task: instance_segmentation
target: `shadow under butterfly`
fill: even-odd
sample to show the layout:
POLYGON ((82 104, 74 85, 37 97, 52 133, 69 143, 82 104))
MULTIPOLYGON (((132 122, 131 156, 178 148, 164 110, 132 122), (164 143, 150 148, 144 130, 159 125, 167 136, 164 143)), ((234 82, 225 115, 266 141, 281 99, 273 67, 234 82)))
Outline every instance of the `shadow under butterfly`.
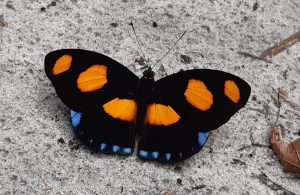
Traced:
POLYGON ((66 106, 71 109, 71 122, 75 133, 83 143, 93 150, 109 154, 131 155, 135 148, 135 139, 138 138, 138 156, 143 159, 169 163, 181 161, 190 157, 202 149, 208 138, 209 132, 224 124, 240 109, 245 105, 249 97, 251 89, 249 85, 242 79, 229 73, 208 69, 197 69, 178 72, 157 81, 154 80, 154 73, 150 67, 143 72, 143 77, 139 78, 123 65, 108 57, 99 53, 78 49, 64 49, 51 52, 45 57, 45 70, 57 93, 66 106))

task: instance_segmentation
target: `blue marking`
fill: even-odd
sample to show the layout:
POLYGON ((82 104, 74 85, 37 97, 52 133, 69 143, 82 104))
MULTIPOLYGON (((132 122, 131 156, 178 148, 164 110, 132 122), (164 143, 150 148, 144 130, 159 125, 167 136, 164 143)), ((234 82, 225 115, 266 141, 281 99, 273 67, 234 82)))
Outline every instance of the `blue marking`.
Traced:
POLYGON ((123 150, 123 153, 127 154, 131 154, 132 153, 132 149, 130 148, 123 148, 122 152, 123 150))
POLYGON ((101 152, 102 151, 105 149, 106 145, 105 143, 101 143, 99 149, 100 147, 101 152))
POLYGON ((141 150, 140 149, 139 155, 143 157, 147 157, 148 153, 147 151, 141 150))
POLYGON ((83 114, 73 111, 72 109, 71 111, 71 119, 72 125, 75 129, 79 124, 81 119, 81 115, 83 114))
POLYGON ((152 151, 152 155, 154 159, 157 159, 159 154, 159 153, 154 151, 153 153, 152 151))
POLYGON ((179 156, 181 160, 182 157, 182 153, 180 151, 179 156))
POLYGON ((166 153, 165 156, 167 160, 170 160, 171 156, 171 154, 170 153, 166 153))
POLYGON ((120 150, 120 146, 114 145, 112 147, 113 152, 116 152, 120 150))
POLYGON ((71 118, 75 117, 73 116, 77 114, 78 113, 72 110, 71 111, 71 118))
POLYGON ((205 132, 207 133, 204 133, 207 138, 208 138, 209 132, 205 132))
POLYGON ((198 135, 198 143, 201 145, 199 146, 203 146, 206 142, 208 138, 208 133, 199 132, 198 135))

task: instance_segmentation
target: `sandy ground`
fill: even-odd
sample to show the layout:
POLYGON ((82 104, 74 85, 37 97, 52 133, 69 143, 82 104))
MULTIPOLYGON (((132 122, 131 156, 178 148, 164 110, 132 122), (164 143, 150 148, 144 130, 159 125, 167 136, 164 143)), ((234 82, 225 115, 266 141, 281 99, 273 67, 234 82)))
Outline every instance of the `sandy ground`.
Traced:
MULTIPOLYGON (((185 194, 300 194, 300 183, 299 176, 283 173, 278 159, 268 147, 251 146, 251 138, 256 144, 269 145, 269 130, 274 121, 277 109, 270 96, 275 94, 272 88, 281 88, 287 92, 289 101, 300 104, 300 43, 271 58, 272 64, 238 55, 239 51, 258 55, 263 51, 299 30, 300 18, 300 0, 252 0, 245 2, 240 0, 170 1, 123 0, 116 3, 111 1, 73 0, 42 1, 0 0, 0 14, 6 24, 0 27, 0 134, 0 194, 158 194, 164 192, 185 194), (112 57, 140 76, 142 72, 139 65, 134 60, 141 55, 132 30, 128 24, 132 19, 149 64, 154 64, 185 30, 187 33, 174 49, 155 70, 157 79, 176 72, 181 69, 208 68, 223 70, 242 77, 252 86, 252 93, 247 105, 227 123, 212 133, 208 142, 202 151, 184 162, 174 165, 162 165, 157 163, 140 161, 135 155, 124 157, 93 154, 83 147, 73 148, 79 142, 74 137, 69 120, 68 110, 57 96, 50 82, 46 77, 43 63, 45 55, 52 50, 64 48, 81 48, 96 51, 112 57), (182 63, 181 54, 191 57, 191 62, 182 63), (153 27, 153 22, 157 22, 157 27, 153 27)), ((286 143, 300 136, 299 107, 291 107, 287 102, 283 102, 279 123, 284 129, 286 143)))

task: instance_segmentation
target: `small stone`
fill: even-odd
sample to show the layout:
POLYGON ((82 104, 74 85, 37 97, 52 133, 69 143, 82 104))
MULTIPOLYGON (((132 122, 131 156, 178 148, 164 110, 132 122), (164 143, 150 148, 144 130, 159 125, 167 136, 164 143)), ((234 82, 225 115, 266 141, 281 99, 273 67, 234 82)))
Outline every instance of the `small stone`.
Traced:
POLYGON ((110 23, 111 26, 116 27, 118 26, 118 23, 110 23))
POLYGON ((177 184, 182 185, 182 179, 178 178, 177 180, 177 184))
POLYGON ((176 171, 181 171, 183 169, 179 166, 175 166, 174 169, 176 171))
POLYGON ((65 142, 63 138, 60 138, 56 141, 61 144, 65 144, 65 142))
POLYGON ((219 191, 222 192, 229 192, 229 187, 227 186, 223 186, 219 188, 219 191))
POLYGON ((206 185, 202 184, 200 185, 198 185, 194 187, 192 187, 192 190, 197 190, 202 189, 206 187, 206 185))
POLYGON ((253 11, 256 11, 258 8, 258 3, 256 1, 253 6, 253 11))
POLYGON ((180 57, 181 62, 185 64, 190 64, 192 60, 189 56, 181 54, 180 57))

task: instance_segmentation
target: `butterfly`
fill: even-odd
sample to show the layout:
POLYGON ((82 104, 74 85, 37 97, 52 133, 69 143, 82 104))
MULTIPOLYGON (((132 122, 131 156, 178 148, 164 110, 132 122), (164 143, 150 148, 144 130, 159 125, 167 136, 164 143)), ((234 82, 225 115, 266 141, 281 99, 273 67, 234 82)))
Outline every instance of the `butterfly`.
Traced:
POLYGON ((141 159, 158 161, 164 163, 171 163, 181 161, 190 157, 202 149, 208 138, 209 132, 219 127, 225 123, 240 109, 246 104, 250 94, 251 88, 249 84, 240 78, 229 73, 208 69, 198 69, 181 71, 156 81, 154 79, 154 73, 150 66, 143 72, 143 76, 139 78, 126 67, 114 60, 104 55, 92 51, 77 49, 64 49, 51 52, 45 56, 45 72, 52 83, 58 95, 65 105, 71 109, 70 114, 72 126, 77 137, 86 145, 93 150, 108 154, 130 155, 134 152, 137 139, 137 154, 141 159))

